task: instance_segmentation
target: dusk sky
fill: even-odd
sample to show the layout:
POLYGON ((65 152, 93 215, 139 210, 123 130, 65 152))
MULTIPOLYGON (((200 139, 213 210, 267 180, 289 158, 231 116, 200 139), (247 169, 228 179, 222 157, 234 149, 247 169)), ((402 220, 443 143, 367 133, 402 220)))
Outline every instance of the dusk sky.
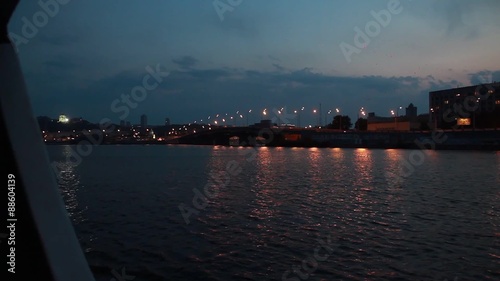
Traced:
POLYGON ((382 116, 388 116, 391 109, 413 103, 417 106, 419 114, 428 112, 428 91, 495 81, 500 81, 500 0, 473 1, 463 0, 419 1, 401 0, 398 4, 390 0, 365 1, 333 0, 300 1, 296 0, 243 0, 197 1, 193 0, 173 1, 164 0, 136 1, 58 0, 67 3, 49 7, 47 12, 35 1, 21 1, 11 21, 9 29, 18 49, 35 115, 45 115, 55 118, 61 113, 95 122, 107 117, 118 123, 121 116, 133 123, 139 123, 140 114, 147 114, 150 125, 163 124, 166 116, 174 123, 188 123, 219 114, 254 111, 250 122, 256 122, 262 110, 285 107, 289 113, 304 106, 303 123, 316 124, 311 110, 322 104, 323 114, 329 109, 339 108, 355 121, 360 107, 382 116), (112 103, 143 84, 147 65, 154 69, 158 66, 169 74, 126 114, 112 109, 112 103), (369 41, 355 43, 356 27, 360 29, 369 41), (356 51, 349 56, 343 54, 342 42, 356 51), (371 11, 379 15, 379 24, 371 11))

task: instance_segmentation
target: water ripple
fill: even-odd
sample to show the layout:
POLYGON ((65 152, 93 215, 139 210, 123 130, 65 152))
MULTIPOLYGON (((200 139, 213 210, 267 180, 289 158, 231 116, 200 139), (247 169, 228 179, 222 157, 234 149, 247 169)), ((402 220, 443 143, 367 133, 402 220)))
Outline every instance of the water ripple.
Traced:
POLYGON ((500 280, 500 153, 432 151, 412 174, 400 177, 403 160, 408 159, 410 150, 245 148, 178 146, 98 146, 78 167, 64 161, 70 146, 49 146, 49 156, 64 168, 64 176, 60 182, 61 191, 86 256, 97 280, 111 280, 113 270, 124 268, 139 280, 281 280, 285 271, 303 267, 303 262, 314 256, 315 251, 328 236, 332 252, 325 261, 318 261, 317 268, 308 274, 309 280, 454 280, 500 280), (192 208, 196 189, 202 193, 204 187, 217 192, 215 198, 207 198, 206 207, 193 213, 187 226, 179 210, 180 203, 192 208), (228 176, 227 164, 231 162, 241 168, 240 172, 228 176), (227 179, 226 185, 213 179, 227 179))

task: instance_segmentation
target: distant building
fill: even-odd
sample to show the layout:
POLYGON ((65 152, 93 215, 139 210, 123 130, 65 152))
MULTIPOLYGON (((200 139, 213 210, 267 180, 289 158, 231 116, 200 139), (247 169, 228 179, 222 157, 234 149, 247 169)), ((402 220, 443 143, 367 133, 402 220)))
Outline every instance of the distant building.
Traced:
POLYGON ((240 144, 240 138, 237 136, 233 136, 229 138, 229 145, 232 146, 239 146, 240 144))
POLYGON ((140 123, 141 129, 144 129, 144 131, 147 127, 147 117, 144 113, 143 115, 141 115, 140 119, 140 123))
POLYGON ((170 126, 170 119, 169 118, 165 118, 165 126, 170 126))
POLYGON ((126 126, 125 121, 126 120, 120 120, 120 127, 124 128, 126 126))
POLYGON ((127 128, 131 128, 132 127, 130 122, 128 120, 125 124, 125 125, 127 128))
POLYGON ((436 128, 446 129, 457 128, 468 128, 472 129, 479 128, 495 128, 500 127, 500 83, 495 82, 486 84, 456 88, 429 92, 429 107, 430 123, 436 128))
POLYGON ((69 119, 66 115, 63 114, 59 115, 59 117, 58 122, 61 123, 68 123, 69 121, 69 119))
POLYGON ((255 123, 255 124, 250 126, 250 127, 265 128, 269 128, 273 127, 273 125, 272 120, 261 120, 261 122, 259 123, 255 123))
POLYGON ((413 103, 409 103, 411 104, 406 108, 406 117, 411 118, 416 118, 417 116, 417 107, 414 106, 413 103))
MULTIPOLYGON (((372 112, 368 114, 367 123, 367 131, 407 131, 424 130, 428 130, 428 116, 424 115, 416 116, 416 107, 413 107, 415 109, 410 109, 410 113, 409 116, 399 116, 385 117, 377 116, 372 112)), ((412 108, 412 104, 407 108, 407 114, 408 112, 408 108, 412 108)))
POLYGON ((83 118, 81 117, 74 117, 76 118, 72 118, 68 121, 73 124, 74 124, 83 122, 83 118))

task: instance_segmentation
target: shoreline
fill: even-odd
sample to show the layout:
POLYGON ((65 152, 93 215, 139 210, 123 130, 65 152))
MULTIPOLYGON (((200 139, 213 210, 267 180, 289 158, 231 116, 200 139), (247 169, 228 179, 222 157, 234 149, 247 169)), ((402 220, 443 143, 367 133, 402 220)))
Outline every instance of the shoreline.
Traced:
MULTIPOLYGON (((475 150, 500 151, 500 130, 468 131, 414 131, 406 132, 388 131, 384 132, 372 131, 307 130, 291 129, 233 127, 200 132, 166 140, 116 140, 103 138, 100 142, 94 141, 92 145, 199 145, 245 147, 255 147, 264 146, 268 147, 337 148, 393 149, 447 150, 475 150)), ((57 141, 45 141, 45 145, 66 145, 91 144, 85 138, 73 139, 75 140, 57 141)))

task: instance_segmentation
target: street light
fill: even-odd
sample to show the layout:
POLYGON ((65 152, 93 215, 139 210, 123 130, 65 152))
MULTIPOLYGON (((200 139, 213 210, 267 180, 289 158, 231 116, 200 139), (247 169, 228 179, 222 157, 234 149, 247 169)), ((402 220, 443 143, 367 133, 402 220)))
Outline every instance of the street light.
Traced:
POLYGON ((340 114, 340 109, 338 108, 334 109, 336 110, 337 116, 339 116, 339 129, 342 130, 342 116, 340 114))
MULTIPOLYGON (((477 129, 476 128, 476 110, 473 110, 473 130, 477 129)), ((480 104, 478 103, 480 103, 480 99, 482 98, 478 97, 476 101, 476 103, 480 104)), ((477 107, 480 105, 475 105, 474 108, 477 109, 477 107)))
POLYGON ((298 112, 298 126, 300 129, 301 125, 301 121, 300 119, 301 115, 301 112, 304 111, 305 107, 300 107, 302 108, 298 111, 294 111, 297 112, 298 112))
POLYGON ((360 113, 364 112, 364 107, 361 107, 358 113, 358 120, 360 117, 360 113))
POLYGON ((398 128, 397 124, 398 126, 398 120, 397 120, 399 116, 399 110, 402 109, 402 106, 399 106, 396 111, 396 118, 395 116, 396 123, 396 129, 398 128))
POLYGON ((325 126, 329 125, 328 124, 327 119, 327 115, 330 115, 332 111, 331 108, 330 111, 329 109, 327 113, 325 113, 325 126))
MULTIPOLYGON (((313 114, 316 114, 316 112, 319 112, 315 109, 313 109, 313 114)), ((321 119, 321 116, 318 118, 321 119)), ((317 124, 317 123, 316 122, 316 124, 317 124)))
POLYGON ((395 129, 396 131, 397 129, 397 123, 396 119, 397 121, 396 117, 395 112, 396 111, 392 110, 390 112, 393 117, 394 117, 395 129))
POLYGON ((434 108, 430 108, 431 114, 432 115, 430 115, 433 121, 434 126, 433 129, 434 130, 438 129, 437 128, 437 124, 436 113, 434 112, 434 108))
POLYGON ((361 113, 364 117, 365 116, 364 107, 361 107, 358 113, 358 120, 356 121, 357 125, 357 128, 355 129, 359 130, 360 129, 359 126, 360 125, 359 122, 360 124, 359 119, 361 118, 360 115, 361 113))
POLYGON ((250 109, 249 108, 248 113, 246 117, 246 121, 247 127, 249 124, 249 120, 248 122, 249 117, 250 113, 251 115, 252 109, 250 109))

